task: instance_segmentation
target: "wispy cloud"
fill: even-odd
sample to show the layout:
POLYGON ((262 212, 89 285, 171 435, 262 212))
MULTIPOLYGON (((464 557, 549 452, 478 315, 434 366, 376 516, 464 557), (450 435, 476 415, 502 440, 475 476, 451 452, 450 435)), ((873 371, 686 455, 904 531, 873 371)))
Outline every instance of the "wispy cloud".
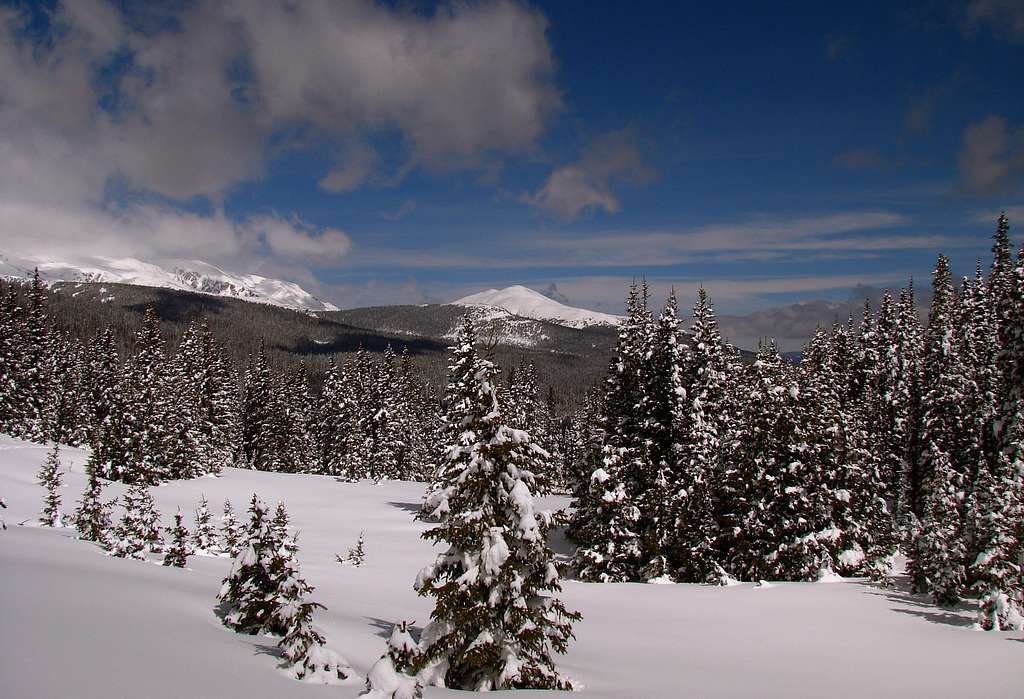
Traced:
POLYGON ((591 142, 578 162, 561 167, 552 172, 543 186, 536 193, 523 195, 522 201, 536 207, 552 211, 566 219, 573 219, 585 211, 602 209, 609 213, 617 213, 622 207, 613 187, 616 183, 625 182, 639 183, 649 180, 656 172, 646 163, 632 128, 602 134, 591 142))
POLYGON ((1015 40, 1024 40, 1024 4, 1017 0, 971 0, 966 7, 966 19, 965 28, 968 33, 973 33, 983 26, 987 26, 996 36, 1000 36, 1015 40))
POLYGON ((1024 129, 1012 126, 1004 116, 994 115, 966 127, 958 160, 962 189, 973 194, 986 195, 1017 191, 1024 173, 1024 129))
POLYGON ((832 165, 855 171, 868 170, 877 170, 882 168, 886 163, 885 159, 877 148, 853 148, 837 153, 832 160, 832 165))

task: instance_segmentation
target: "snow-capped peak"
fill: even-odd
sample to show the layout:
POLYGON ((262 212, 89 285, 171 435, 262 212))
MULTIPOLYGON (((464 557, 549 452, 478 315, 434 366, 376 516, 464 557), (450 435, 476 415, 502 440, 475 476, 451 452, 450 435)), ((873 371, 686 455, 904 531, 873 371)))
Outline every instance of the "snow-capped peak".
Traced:
POLYGON ((461 298, 452 303, 459 305, 496 307, 503 309, 514 315, 550 322, 574 328, 581 328, 597 325, 617 325, 622 319, 618 316, 573 307, 558 302, 533 289, 520 285, 515 285, 502 289, 491 289, 461 298))
POLYGON ((167 260, 158 264, 131 258, 115 258, 95 257, 72 262, 21 260, 0 257, 0 277, 26 277, 32 275, 32 268, 38 268, 43 279, 48 281, 115 283, 165 288, 235 298, 305 311, 329 311, 338 310, 336 306, 317 298, 294 283, 252 274, 235 274, 199 260, 167 260))

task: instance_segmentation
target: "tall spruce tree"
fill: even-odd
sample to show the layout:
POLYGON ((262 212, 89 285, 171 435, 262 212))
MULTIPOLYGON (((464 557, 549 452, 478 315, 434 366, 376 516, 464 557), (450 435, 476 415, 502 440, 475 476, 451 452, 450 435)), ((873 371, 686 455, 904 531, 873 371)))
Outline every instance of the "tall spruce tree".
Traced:
POLYGON ((51 527, 63 527, 62 516, 60 509, 60 491, 62 474, 59 453, 59 445, 55 443, 40 471, 38 476, 39 482, 46 490, 46 494, 39 521, 42 526, 51 527))
POLYGON ((422 536, 450 547, 419 573, 415 586, 419 594, 436 598, 430 622, 423 632, 422 670, 431 684, 478 691, 515 688, 566 689, 572 684, 557 673, 554 655, 565 651, 572 634, 572 624, 580 615, 567 610, 555 594, 560 590, 559 575, 546 539, 551 519, 535 511, 531 492, 534 465, 546 455, 527 434, 504 425, 497 394, 498 372, 493 363, 476 355, 472 325, 466 321, 456 341, 452 364, 459 372, 451 374, 448 392, 451 425, 461 431, 447 448, 442 471, 446 506, 438 509, 441 522, 422 536))
POLYGON ((931 388, 922 398, 922 415, 918 440, 923 449, 918 457, 921 475, 921 525, 912 549, 910 571, 915 589, 930 592, 938 603, 951 604, 959 598, 965 579, 964 511, 966 490, 970 471, 976 467, 972 422, 966 399, 974 388, 967 373, 955 327, 955 301, 948 259, 940 255, 933 280, 933 295, 926 338, 922 384, 931 388))
POLYGON ((646 285, 640 286, 633 282, 627 300, 627 318, 620 324, 618 341, 605 383, 603 414, 600 419, 601 437, 600 460, 588 479, 587 488, 575 502, 571 530, 578 545, 573 559, 579 579, 606 582, 638 581, 643 579, 646 560, 642 539, 645 524, 641 520, 639 501, 653 472, 649 444, 644 431, 647 410, 650 406, 649 375, 653 330, 653 321, 648 310, 646 285))
POLYGON ((110 511, 110 504, 102 500, 103 485, 99 474, 101 466, 94 451, 86 464, 87 486, 74 514, 74 522, 80 538, 84 540, 95 542, 105 548, 110 545, 112 530, 110 511))

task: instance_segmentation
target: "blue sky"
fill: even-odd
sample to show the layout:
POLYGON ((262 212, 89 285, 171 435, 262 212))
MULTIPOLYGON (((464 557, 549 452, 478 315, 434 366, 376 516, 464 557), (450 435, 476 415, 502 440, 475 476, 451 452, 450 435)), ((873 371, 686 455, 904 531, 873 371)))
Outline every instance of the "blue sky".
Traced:
POLYGON ((553 284, 572 304, 617 312, 630 277, 645 274, 659 297, 673 284, 686 299, 703 282, 723 313, 739 315, 813 298, 838 301, 928 275, 940 250, 950 255, 959 274, 972 272, 976 256, 987 256, 996 214, 1002 209, 1024 221, 1024 103, 1019 88, 1024 59, 1024 5, 1017 0, 859 4, 783 3, 455 3, 182 3, 156 12, 146 5, 85 0, 71 4, 4 4, 0 42, 0 142, 9 156, 0 183, 0 240, 7 249, 40 256, 131 255, 152 259, 195 257, 240 270, 287 277, 343 306, 443 301, 487 287, 521 283, 544 289, 553 284))

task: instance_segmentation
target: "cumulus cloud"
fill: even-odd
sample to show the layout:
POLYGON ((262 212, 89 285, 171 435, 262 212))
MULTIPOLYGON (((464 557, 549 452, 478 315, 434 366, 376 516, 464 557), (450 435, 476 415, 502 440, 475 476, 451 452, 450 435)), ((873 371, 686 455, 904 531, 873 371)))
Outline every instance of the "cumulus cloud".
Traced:
POLYGON ((557 169, 551 173, 543 187, 533 195, 525 195, 522 200, 536 207, 547 209, 567 219, 573 219, 586 210, 602 209, 609 213, 618 212, 622 205, 611 187, 618 182, 644 182, 654 175, 653 169, 645 162, 633 131, 629 128, 607 133, 595 138, 587 147, 580 161, 557 169))
POLYGON ((1012 127, 1003 116, 994 115, 965 128, 958 162, 961 185, 968 192, 984 195, 1015 191, 1019 185, 1024 171, 1024 129, 1012 127))
POLYGON ((141 28, 106 1, 75 0, 45 12, 50 32, 41 39, 27 10, 0 8, 0 203, 0 238, 8 250, 39 246, 38 232, 51 223, 56 232, 41 239, 73 247, 76 228, 95 254, 117 254, 129 248, 142 257, 201 247, 205 256, 248 254, 324 262, 338 259, 351 245, 346 233, 309 226, 285 215, 233 222, 220 213, 223 196, 240 183, 262 177, 269 156, 294 147, 322 146, 339 157, 319 183, 326 190, 339 192, 397 181, 412 168, 493 168, 496 157, 532 150, 551 116, 562 108, 554 80, 555 65, 542 14, 511 0, 447 4, 429 12, 359 0, 341 3, 328 0, 248 2, 203 0, 183 5, 170 19, 141 28), (383 173, 372 143, 378 133, 399 144, 405 164, 398 173, 383 173), (194 199, 205 199, 215 214, 195 214, 194 199))

